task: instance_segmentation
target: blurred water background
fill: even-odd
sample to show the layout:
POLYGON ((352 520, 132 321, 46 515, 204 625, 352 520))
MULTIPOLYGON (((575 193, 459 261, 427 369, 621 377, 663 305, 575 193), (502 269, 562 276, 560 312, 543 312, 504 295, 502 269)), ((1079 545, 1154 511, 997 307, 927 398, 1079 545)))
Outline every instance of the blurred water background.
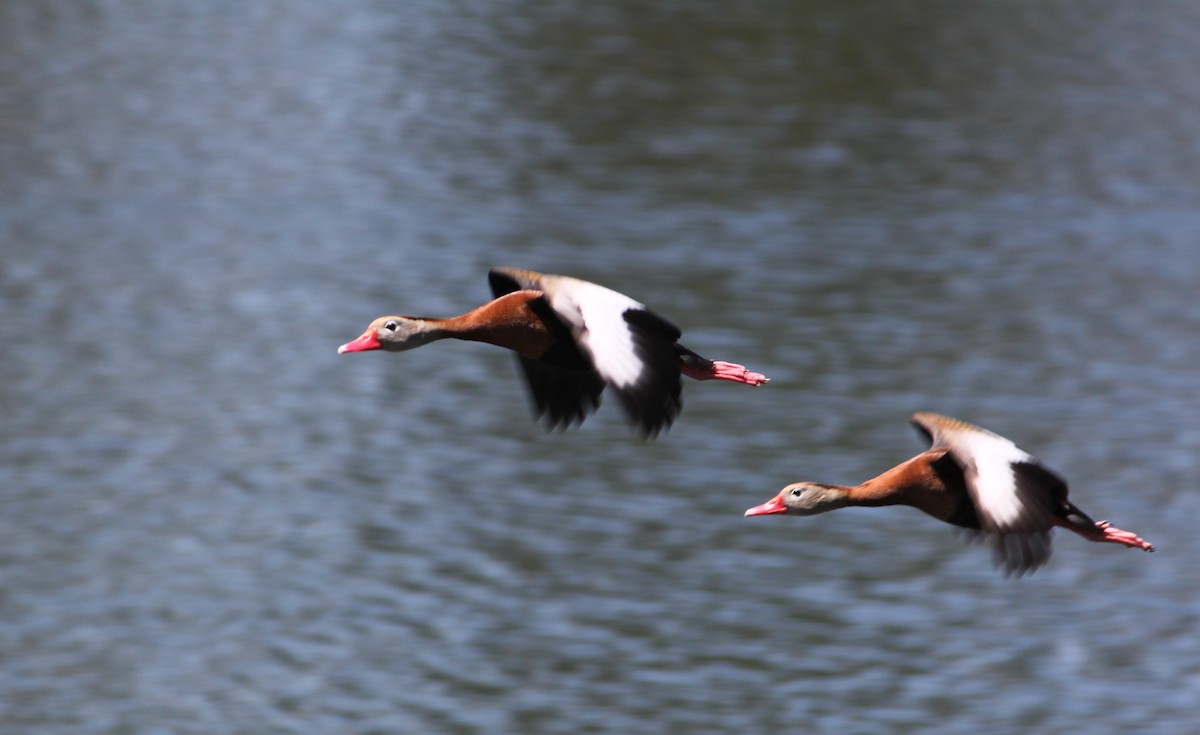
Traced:
POLYGON ((1191 733, 1200 729, 1196 518, 1200 516, 1200 9, 1188 2, 525 2, 15 2, 0 3, 0 732, 37 734, 390 733, 1191 733), (533 423, 511 356, 480 344, 444 343, 403 355, 335 355, 380 313, 458 314, 486 300, 488 266, 510 265, 595 279, 642 300, 683 326, 687 346, 771 374, 767 388, 688 383, 682 420, 654 445, 638 442, 611 401, 579 431, 547 435, 533 423), (798 478, 857 483, 922 449, 906 418, 919 408, 952 414, 1008 435, 1069 478, 1079 506, 1159 544, 1154 556, 1060 535, 1049 567, 1018 581, 994 573, 988 552, 914 510, 848 510, 818 518, 743 519, 741 512, 798 478))

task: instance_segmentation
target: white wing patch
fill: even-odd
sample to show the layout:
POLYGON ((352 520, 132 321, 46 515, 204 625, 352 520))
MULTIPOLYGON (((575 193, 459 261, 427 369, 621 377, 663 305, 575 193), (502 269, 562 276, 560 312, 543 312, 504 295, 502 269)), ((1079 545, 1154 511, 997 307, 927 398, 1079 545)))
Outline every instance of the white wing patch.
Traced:
POLYGON ((1046 562, 1051 553, 1050 530, 1054 524, 1055 492, 1066 493, 1063 481, 1008 439, 960 420, 921 411, 913 416, 913 422, 929 434, 934 448, 946 448, 962 468, 965 481, 983 531, 994 535, 994 547, 997 564, 1008 574, 1020 575, 1032 571, 1046 562))
POLYGON ((989 433, 967 431, 956 435, 952 442, 952 450, 973 463, 975 472, 967 471, 968 483, 974 487, 977 510, 992 530, 1004 531, 1018 525, 1020 520, 1032 510, 1024 506, 1017 492, 1015 475, 1013 465, 1017 463, 1036 463, 1035 459, 1005 438, 989 433))
POLYGON ((550 304, 557 314, 569 325, 577 342, 586 352, 604 380, 619 389, 627 388, 637 383, 643 374, 644 365, 635 352, 633 336, 623 315, 628 311, 645 309, 644 305, 623 294, 593 283, 568 277, 548 277, 544 278, 545 288, 550 304))

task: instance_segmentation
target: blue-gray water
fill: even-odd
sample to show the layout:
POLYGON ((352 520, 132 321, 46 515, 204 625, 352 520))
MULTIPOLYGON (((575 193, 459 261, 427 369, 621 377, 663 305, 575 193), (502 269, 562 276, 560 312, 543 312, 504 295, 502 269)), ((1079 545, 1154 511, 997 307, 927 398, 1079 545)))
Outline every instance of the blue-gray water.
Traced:
POLYGON ((1199 728, 1200 319, 1200 12, 1189 2, 842 3, 578 2, 16 2, 0 6, 0 732, 24 734, 403 733, 1193 733, 1199 728), (580 431, 547 435, 532 423, 511 355, 479 344, 443 343, 403 355, 335 355, 379 313, 458 314, 488 299, 485 270, 496 263, 589 277, 634 295, 682 325, 688 346, 771 374, 769 387, 688 383, 682 420, 654 445, 637 441, 611 402, 580 431), (906 418, 918 408, 953 414, 1008 435, 1068 477, 1079 506, 1159 544, 1153 556, 1059 534, 1049 567, 1013 581, 992 572, 988 553, 912 509, 846 510, 823 517, 746 519, 740 513, 798 478, 856 483, 922 449, 906 418))

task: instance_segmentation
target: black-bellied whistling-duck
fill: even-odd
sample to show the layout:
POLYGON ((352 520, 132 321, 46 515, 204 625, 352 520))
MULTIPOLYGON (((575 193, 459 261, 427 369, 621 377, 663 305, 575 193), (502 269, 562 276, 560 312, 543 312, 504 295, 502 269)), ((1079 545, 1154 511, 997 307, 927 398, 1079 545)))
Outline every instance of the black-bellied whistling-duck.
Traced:
POLYGON ((390 315, 374 320, 360 337, 339 347, 339 353, 373 350, 406 351, 439 339, 451 338, 485 342, 516 351, 524 371, 539 417, 545 415, 550 428, 580 423, 598 407, 604 386, 612 385, 631 419, 647 437, 670 426, 681 409, 681 374, 697 380, 718 379, 758 386, 769 379, 734 363, 707 360, 676 342, 682 333, 676 326, 625 295, 596 284, 573 278, 508 268, 491 268, 488 280, 496 299, 462 315, 446 319, 390 315))
POLYGON ((1109 542, 1153 552, 1153 546, 1135 534, 1093 520, 1068 500, 1067 482, 1007 439, 963 421, 922 411, 913 415, 912 422, 931 443, 931 449, 855 487, 806 482, 789 484, 770 501, 745 511, 746 516, 786 513, 812 515, 849 506, 911 505, 949 524, 994 535, 996 564, 1008 574, 1025 574, 1046 563, 1051 553, 1050 530, 1055 526, 1066 528, 1093 542, 1109 542))

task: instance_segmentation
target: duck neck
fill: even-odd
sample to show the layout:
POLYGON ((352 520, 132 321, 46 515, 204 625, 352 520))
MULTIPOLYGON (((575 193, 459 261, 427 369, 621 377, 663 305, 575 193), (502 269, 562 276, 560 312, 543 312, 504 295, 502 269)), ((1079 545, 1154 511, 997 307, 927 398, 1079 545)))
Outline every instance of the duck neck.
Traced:
POLYGON ((931 462, 942 455, 938 452, 926 452, 894 467, 854 488, 852 494, 857 504, 868 506, 906 505, 916 507, 938 517, 945 503, 954 501, 953 495, 933 468, 931 462))
POLYGON ((915 471, 921 467, 909 460, 851 489, 849 494, 854 504, 863 506, 876 507, 903 504, 913 505, 915 498, 920 495, 919 490, 925 479, 923 474, 915 471))
POLYGON ((483 342, 513 350, 525 357, 535 359, 544 354, 553 344, 553 339, 545 324, 529 307, 529 300, 539 294, 527 291, 518 291, 506 295, 464 314, 451 318, 426 320, 437 335, 432 339, 447 338, 483 342))

